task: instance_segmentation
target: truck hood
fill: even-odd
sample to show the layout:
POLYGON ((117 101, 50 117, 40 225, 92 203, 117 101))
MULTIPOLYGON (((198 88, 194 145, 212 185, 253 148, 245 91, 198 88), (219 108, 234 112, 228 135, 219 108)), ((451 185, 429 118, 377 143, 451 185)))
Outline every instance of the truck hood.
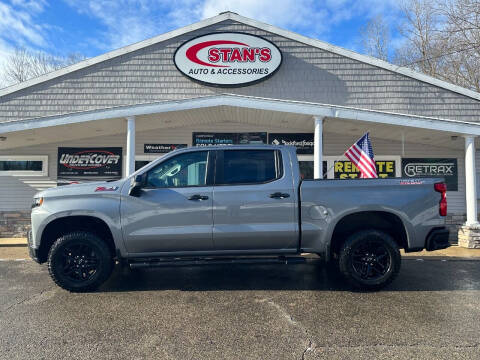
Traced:
POLYGON ((87 195, 98 194, 115 193, 119 193, 125 179, 120 180, 107 182, 91 182, 87 183, 77 184, 64 185, 53 188, 47 189, 36 194, 35 197, 43 197, 47 198, 49 197, 70 196, 87 195))

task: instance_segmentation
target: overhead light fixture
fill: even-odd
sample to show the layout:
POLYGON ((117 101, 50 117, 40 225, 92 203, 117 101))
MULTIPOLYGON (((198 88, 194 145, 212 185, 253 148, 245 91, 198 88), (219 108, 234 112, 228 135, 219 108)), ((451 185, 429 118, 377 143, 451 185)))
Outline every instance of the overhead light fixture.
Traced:
POLYGON ((7 139, 7 137, 5 136, 0 136, 0 141, 6 141, 7 139))

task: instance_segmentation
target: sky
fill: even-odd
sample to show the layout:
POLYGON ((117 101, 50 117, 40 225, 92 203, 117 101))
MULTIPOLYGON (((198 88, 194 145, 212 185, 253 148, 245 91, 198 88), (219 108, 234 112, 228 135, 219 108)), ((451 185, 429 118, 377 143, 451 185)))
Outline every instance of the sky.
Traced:
POLYGON ((2 66, 15 47, 24 47, 31 50, 44 52, 56 56, 66 56, 72 53, 79 53, 87 57, 92 57, 216 15, 223 11, 233 11, 239 14, 314 38, 356 51, 362 52, 359 33, 360 28, 371 18, 380 14, 392 28, 392 39, 394 44, 397 36, 395 29, 399 17, 398 0, 149 0, 0 0, 0 82, 3 75, 2 66))

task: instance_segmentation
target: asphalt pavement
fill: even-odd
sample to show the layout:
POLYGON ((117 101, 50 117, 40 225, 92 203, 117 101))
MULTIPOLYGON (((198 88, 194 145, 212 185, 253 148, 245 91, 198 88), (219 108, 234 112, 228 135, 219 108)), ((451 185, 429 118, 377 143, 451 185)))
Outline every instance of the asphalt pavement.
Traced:
POLYGON ((31 261, 0 261, 0 359, 314 359, 363 359, 380 358, 403 359, 480 359, 480 260, 422 259, 404 259, 399 278, 384 291, 369 293, 351 291, 335 274, 330 274, 322 264, 314 260, 302 265, 277 265, 221 266, 151 269, 135 272, 117 269, 111 279, 95 293, 73 294, 56 287, 50 279, 46 268, 31 261))

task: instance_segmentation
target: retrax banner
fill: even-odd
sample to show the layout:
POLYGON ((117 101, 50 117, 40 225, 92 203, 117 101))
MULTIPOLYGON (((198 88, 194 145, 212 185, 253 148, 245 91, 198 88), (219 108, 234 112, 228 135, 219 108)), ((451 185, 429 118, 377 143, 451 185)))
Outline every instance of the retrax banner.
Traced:
POLYGON ((457 158, 402 158, 402 177, 417 178, 433 177, 444 178, 448 191, 458 191, 458 175, 457 158))
POLYGON ((60 147, 58 150, 57 175, 57 179, 90 179, 94 178, 103 179, 113 179, 122 177, 122 147, 94 148, 80 148, 60 147))

